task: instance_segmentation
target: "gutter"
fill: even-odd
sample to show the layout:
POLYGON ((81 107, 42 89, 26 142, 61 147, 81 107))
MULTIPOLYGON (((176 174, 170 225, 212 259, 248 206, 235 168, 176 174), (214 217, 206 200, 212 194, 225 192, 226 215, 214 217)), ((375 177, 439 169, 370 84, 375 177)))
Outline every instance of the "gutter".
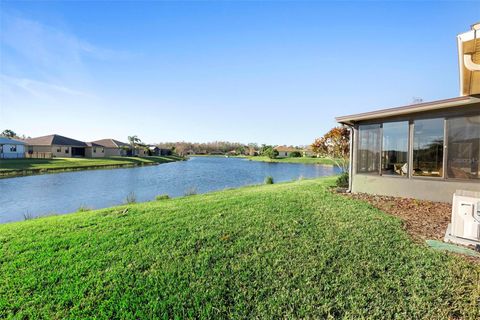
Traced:
POLYGON ((352 125, 348 125, 346 124, 349 129, 350 133, 349 150, 349 186, 347 190, 347 193, 352 193, 353 177, 353 146, 354 134, 354 130, 352 125))

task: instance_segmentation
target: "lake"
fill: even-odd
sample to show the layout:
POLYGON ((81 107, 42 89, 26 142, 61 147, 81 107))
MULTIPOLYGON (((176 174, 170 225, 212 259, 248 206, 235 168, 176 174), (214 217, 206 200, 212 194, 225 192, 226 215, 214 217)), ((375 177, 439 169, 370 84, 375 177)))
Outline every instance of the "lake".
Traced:
POLYGON ((265 177, 272 176, 275 182, 290 181, 301 177, 312 178, 332 175, 338 173, 339 169, 331 166, 298 164, 257 162, 239 158, 211 157, 193 157, 189 160, 151 166, 117 169, 69 172, 4 179, 0 179, 0 223, 24 220, 26 216, 30 217, 75 212, 82 206, 94 209, 103 208, 122 204, 129 194, 134 194, 137 202, 154 200, 157 195, 167 194, 171 197, 183 196, 187 192, 192 191, 202 193, 230 188, 263 183, 265 177))

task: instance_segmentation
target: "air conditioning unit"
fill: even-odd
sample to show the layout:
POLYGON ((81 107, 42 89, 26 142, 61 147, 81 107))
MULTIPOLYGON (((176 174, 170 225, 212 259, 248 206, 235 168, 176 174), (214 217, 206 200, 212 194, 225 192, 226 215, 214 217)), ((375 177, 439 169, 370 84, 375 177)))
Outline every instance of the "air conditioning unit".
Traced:
POLYGON ((480 192, 457 190, 453 197, 451 224, 449 231, 450 236, 449 241, 470 245, 475 245, 480 244, 480 192))

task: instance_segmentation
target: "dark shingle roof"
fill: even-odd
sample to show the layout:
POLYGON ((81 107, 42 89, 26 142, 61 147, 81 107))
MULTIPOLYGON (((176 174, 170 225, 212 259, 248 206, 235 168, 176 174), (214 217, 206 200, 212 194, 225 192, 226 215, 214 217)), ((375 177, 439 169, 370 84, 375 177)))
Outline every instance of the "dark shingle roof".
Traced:
POLYGON ((91 142, 94 143, 106 148, 111 148, 128 147, 129 145, 129 144, 113 139, 103 139, 95 141, 91 142))
POLYGON ((39 137, 27 139, 24 140, 26 144, 35 146, 41 146, 62 145, 67 146, 86 147, 87 145, 86 143, 81 141, 62 136, 57 134, 52 134, 54 135, 51 135, 39 137))
POLYGON ((103 146, 94 142, 86 142, 86 145, 90 147, 103 147, 103 146))

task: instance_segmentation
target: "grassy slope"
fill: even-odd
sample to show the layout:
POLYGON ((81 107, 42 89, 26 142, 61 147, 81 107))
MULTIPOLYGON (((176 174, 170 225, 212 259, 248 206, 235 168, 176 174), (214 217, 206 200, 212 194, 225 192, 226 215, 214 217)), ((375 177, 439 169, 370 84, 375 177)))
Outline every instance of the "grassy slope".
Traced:
POLYGON ((63 158, 41 159, 16 159, 0 160, 0 174, 11 174, 25 171, 38 172, 36 171, 43 172, 59 170, 79 169, 98 168, 102 167, 129 166, 145 165, 152 164, 170 162, 180 160, 181 158, 174 156, 153 156, 151 157, 121 157, 99 158, 63 158))
POLYGON ((188 317, 263 318, 320 317, 435 318, 460 317, 474 319, 480 316, 479 305, 480 291, 479 282, 480 266, 413 243, 402 229, 401 221, 377 210, 367 204, 329 193, 326 189, 332 180, 327 179, 251 187, 208 194, 27 221, 0 226, 0 315, 37 318, 77 318, 81 317, 116 318, 188 317))
POLYGON ((253 157, 248 157, 249 160, 255 161, 270 162, 291 163, 313 164, 332 165, 334 165, 334 162, 332 160, 324 158, 298 157, 300 158, 283 158, 271 159, 267 157, 261 156, 257 156, 253 157))

